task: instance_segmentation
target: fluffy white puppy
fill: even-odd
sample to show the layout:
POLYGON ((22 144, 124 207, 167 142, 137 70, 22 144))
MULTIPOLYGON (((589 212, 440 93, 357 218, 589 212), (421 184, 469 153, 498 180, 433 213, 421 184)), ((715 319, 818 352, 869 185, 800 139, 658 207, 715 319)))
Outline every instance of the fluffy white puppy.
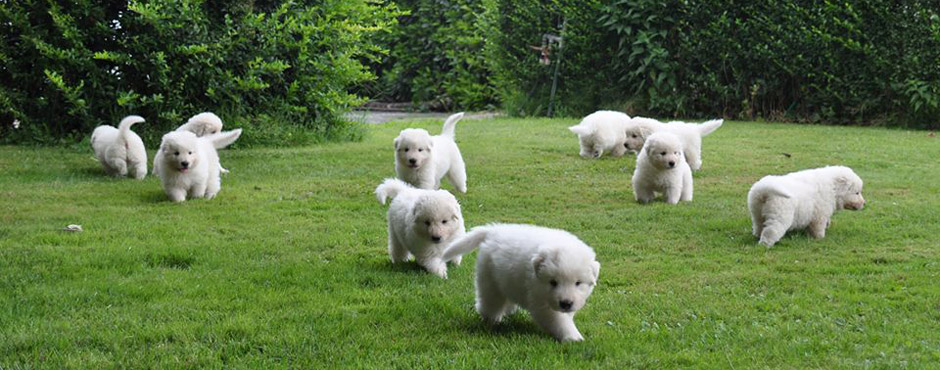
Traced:
MULTIPOLYGON (((211 112, 204 112, 193 116, 185 123, 177 128, 176 131, 188 131, 193 133, 198 137, 200 137, 217 133, 222 131, 223 126, 223 122, 218 116, 211 112)), ((159 164, 156 162, 153 169, 155 174, 157 173, 159 164)), ((229 171, 220 165, 220 169, 222 173, 228 173, 229 171)), ((161 155, 158 148, 157 156, 161 155)))
POLYGON ((108 174, 122 177, 127 176, 130 170, 136 179, 143 179, 147 171, 147 155, 145 147, 140 137, 129 128, 134 124, 145 121, 141 116, 131 115, 121 120, 118 129, 108 125, 97 126, 91 135, 91 143, 96 157, 108 174))
MULTIPOLYGON (((465 231, 464 222, 459 204, 454 196, 446 190, 433 190, 417 189, 398 179, 387 179, 375 189, 375 193, 380 203, 385 204, 388 197, 393 198, 388 211, 388 252, 393 263, 408 261, 413 256, 418 264, 430 272, 442 278, 447 279, 446 261, 442 258, 445 247, 455 238, 463 235, 465 231)), ((458 256, 453 262, 459 266, 461 260, 458 256)))
POLYGON ((401 131, 398 137, 394 139, 394 146, 396 151, 395 166, 398 178, 418 188, 425 189, 438 189, 442 178, 446 175, 450 183, 460 192, 466 193, 466 172, 465 165, 460 152, 454 140, 456 123, 465 115, 461 112, 448 117, 443 125, 442 133, 432 137, 426 130, 409 128, 401 131))
POLYGON ((851 169, 843 166, 829 166, 821 168, 804 170, 781 176, 765 176, 753 185, 748 194, 748 206, 752 219, 753 234, 759 238, 759 243, 766 246, 772 246, 783 237, 787 231, 807 228, 813 238, 823 238, 833 213, 842 209, 860 210, 864 207, 865 201, 861 193, 864 181, 851 169))
POLYGON ((163 136, 160 149, 154 159, 154 166, 160 179, 165 192, 171 201, 178 202, 194 198, 204 198, 211 199, 220 191, 221 185, 219 158, 217 150, 225 147, 237 140, 241 133, 241 129, 198 137, 190 131, 173 131, 163 136))
POLYGON ((648 137, 638 156, 635 170, 632 179, 632 184, 636 200, 641 203, 647 203, 654 199, 657 193, 661 193, 667 203, 676 204, 680 201, 692 201, 693 193, 693 183, 691 170, 684 157, 682 141, 677 136, 668 132, 657 132, 648 137))
POLYGON ((702 138, 718 129, 723 123, 722 119, 708 121, 701 124, 696 124, 674 121, 667 123, 663 123, 654 119, 641 117, 634 117, 626 124, 625 137, 625 147, 632 151, 639 151, 643 146, 646 139, 654 133, 664 131, 672 133, 679 137, 683 145, 685 157, 692 170, 699 170, 702 164, 701 149, 702 138))
POLYGON ((567 128, 579 136, 580 146, 580 156, 587 158, 600 158, 606 152, 615 157, 623 156, 627 149, 625 144, 626 136, 626 127, 631 117, 621 112, 601 110, 584 117, 578 125, 567 128))
POLYGON ((566 231, 530 225, 510 224, 492 224, 475 228, 449 246, 444 254, 445 260, 458 257, 480 247, 476 265, 476 309, 486 321, 492 324, 500 322, 504 316, 513 313, 519 306, 529 311, 535 322, 559 341, 580 341, 584 339, 573 321, 575 313, 582 308, 597 283, 600 267, 593 250, 575 236, 566 231))

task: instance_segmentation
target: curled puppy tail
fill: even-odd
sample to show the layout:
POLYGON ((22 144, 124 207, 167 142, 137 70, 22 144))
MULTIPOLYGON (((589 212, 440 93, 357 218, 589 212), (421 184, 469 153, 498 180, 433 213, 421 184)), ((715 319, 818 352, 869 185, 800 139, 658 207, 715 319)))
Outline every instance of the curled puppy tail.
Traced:
POLYGON ((391 178, 386 180, 375 189, 375 193, 379 202, 385 205, 387 198, 393 198, 403 191, 414 188, 412 186, 398 179, 391 178))
POLYGON ((464 115, 464 112, 460 112, 452 115, 447 118, 444 122, 441 135, 447 137, 451 139, 455 139, 455 131, 456 123, 462 119, 464 115))
POLYGON ((707 121, 699 125, 700 137, 703 137, 713 132, 719 128, 723 123, 723 119, 717 119, 713 120, 707 121))
POLYGON ((487 235, 487 229, 484 227, 476 227, 468 233, 451 243, 444 251, 442 259, 445 261, 449 261, 459 256, 461 256, 470 252, 477 248, 485 239, 487 235))
POLYGON ((593 131, 591 128, 584 125, 578 125, 572 126, 568 128, 570 131, 580 136, 590 135, 593 131))
MULTIPOLYGON (((135 115, 131 115, 126 117, 120 121, 118 129, 119 129, 119 136, 122 141, 126 143, 131 126, 137 123, 144 122, 144 118, 135 115)), ((95 138, 93 136, 92 140, 93 142, 95 138)))
POLYGON ((765 198, 771 196, 778 196, 784 198, 792 198, 793 196, 784 187, 780 186, 777 182, 770 178, 764 178, 755 184, 751 189, 750 194, 752 198, 757 197, 765 198))
POLYGON ((215 134, 204 136, 205 139, 210 141, 214 147, 214 148, 219 149, 224 148, 233 143, 239 138, 242 132, 242 128, 230 131, 222 132, 215 134))

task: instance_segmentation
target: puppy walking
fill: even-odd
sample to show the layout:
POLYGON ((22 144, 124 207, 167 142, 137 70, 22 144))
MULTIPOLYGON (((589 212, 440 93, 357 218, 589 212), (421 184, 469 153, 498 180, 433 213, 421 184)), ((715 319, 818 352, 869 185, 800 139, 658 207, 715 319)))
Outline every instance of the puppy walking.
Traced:
POLYGON ((748 206, 752 219, 752 232, 759 240, 759 244, 770 247, 780 240, 787 231, 807 228, 810 235, 815 238, 823 238, 835 211, 843 209, 860 210, 864 207, 865 201, 861 193, 864 181, 851 169, 843 166, 828 166, 826 167, 800 171, 781 176, 765 176, 753 185, 748 194, 748 206))
POLYGON ((147 172, 147 153, 141 138, 129 128, 133 125, 145 121, 141 116, 131 115, 122 119, 117 129, 108 125, 97 126, 91 137, 91 143, 97 159, 109 175, 123 177, 127 176, 131 172, 136 179, 143 179, 147 172))
POLYGON ((519 306, 529 311, 535 322, 559 341, 580 341, 584 339, 575 325, 573 318, 576 312, 582 308, 595 287, 599 275, 600 265, 596 260, 594 251, 575 236, 566 231, 530 225, 510 224, 493 224, 475 228, 449 246, 443 256, 444 260, 456 259, 480 246, 476 267, 476 309, 487 322, 493 324, 500 322, 504 316, 513 313, 519 306))
POLYGON ((441 180, 446 175, 450 183, 461 193, 466 193, 466 172, 465 165, 460 152, 454 140, 456 123, 465 115, 461 112, 448 117, 443 125, 441 135, 431 136, 425 129, 408 129, 402 130, 394 142, 396 152, 395 165, 398 178, 418 188, 434 190, 439 189, 441 180))
MULTIPOLYGON (((221 132, 223 126, 223 122, 218 116, 211 112, 204 112, 193 116, 185 123, 177 128, 175 131, 188 131, 194 133, 197 137, 201 137, 214 134, 221 132)), ((153 170, 155 175, 158 171, 159 162, 155 162, 153 170)), ((230 172, 220 165, 220 171, 224 174, 230 172)), ((156 157, 161 155, 159 148, 156 157)))
MULTIPOLYGON (((446 261, 442 258, 445 247, 455 238, 465 234, 464 223, 459 204, 452 194, 444 190, 433 190, 417 189, 398 179, 388 179, 376 188, 375 193, 380 203, 385 204, 388 198, 393 198, 387 214, 388 228, 388 252, 393 263, 406 262, 414 255, 415 261, 429 272, 446 279, 447 275, 446 261)), ((459 257, 452 261, 459 266, 461 261, 459 257)))
POLYGON ((691 169, 696 171, 700 169, 702 164, 701 154, 702 138, 717 130, 723 123, 722 119, 713 120, 698 124, 694 124, 676 121, 670 122, 665 124, 654 119, 639 117, 633 117, 626 126, 625 138, 625 145, 629 150, 638 151, 643 147, 645 140, 654 133, 663 131, 675 134, 681 141, 685 158, 691 169))
POLYGON ((670 204, 676 204, 680 201, 692 201, 693 195, 693 183, 691 170, 684 157, 682 143, 678 137, 668 132, 657 132, 648 137, 638 156, 635 171, 632 178, 632 184, 636 200, 641 203, 647 203, 653 200, 658 192, 663 194, 665 201, 670 204))
POLYGON ((160 149, 154 159, 154 166, 160 179, 165 192, 172 202, 181 202, 187 199, 202 198, 212 199, 221 189, 219 158, 217 150, 225 147, 236 141, 241 133, 241 128, 236 130, 198 137, 194 133, 187 131, 173 131, 163 136, 160 149))
POLYGON ((586 158, 600 158, 605 152, 614 157, 621 157, 627 152, 625 131, 630 120, 629 116, 621 112, 601 110, 593 113, 583 118, 580 124, 567 128, 579 136, 580 150, 580 156, 586 158))

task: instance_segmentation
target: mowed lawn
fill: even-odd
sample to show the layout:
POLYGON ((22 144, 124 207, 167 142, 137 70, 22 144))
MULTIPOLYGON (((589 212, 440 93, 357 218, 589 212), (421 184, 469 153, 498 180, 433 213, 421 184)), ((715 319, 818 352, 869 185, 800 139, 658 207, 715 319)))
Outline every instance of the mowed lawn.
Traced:
POLYGON ((566 129, 577 119, 494 119, 461 121, 456 135, 468 167, 468 194, 458 194, 468 227, 494 222, 532 223, 569 230, 594 248, 602 265, 599 284, 576 320, 586 342, 558 344, 521 311, 493 329, 483 324, 473 309, 474 252, 443 281, 412 264, 391 265, 386 250, 386 208, 377 202, 372 191, 385 178, 394 176, 392 141, 400 129, 419 126, 438 134, 441 120, 373 125, 363 143, 333 143, 301 148, 223 150, 221 163, 230 170, 217 199, 169 203, 155 177, 139 181, 106 177, 89 149, 0 147, 0 368, 203 367, 555 368, 697 367, 730 368, 934 367, 940 362, 940 141, 927 132, 869 128, 730 122, 704 140, 703 169, 695 174, 695 202, 677 205, 634 203, 630 181, 636 158, 586 160, 578 157, 577 138, 566 129), (751 233, 745 193, 759 177, 830 164, 850 165, 864 180, 865 210, 837 212, 825 239, 813 240, 804 233, 790 233, 773 248, 759 247, 751 233), (84 232, 61 231, 68 224, 82 224, 84 232))

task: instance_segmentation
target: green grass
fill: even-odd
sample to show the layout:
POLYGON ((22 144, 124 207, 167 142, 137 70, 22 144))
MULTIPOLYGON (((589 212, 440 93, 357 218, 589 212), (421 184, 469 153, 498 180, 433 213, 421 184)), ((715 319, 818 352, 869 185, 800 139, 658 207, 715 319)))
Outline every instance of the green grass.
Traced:
POLYGON ((400 368, 691 367, 932 367, 940 361, 940 143, 926 132, 865 128, 731 122, 704 140, 704 169, 695 174, 695 202, 676 206, 635 204, 629 182, 635 158, 585 160, 578 157, 577 139, 564 128, 575 121, 498 119, 460 122, 456 134, 469 169, 468 193, 458 195, 468 227, 493 222, 521 222, 568 229, 594 248, 602 264, 600 284, 575 320, 587 341, 561 345, 539 330, 523 312, 495 328, 487 328, 473 310, 473 253, 443 281, 411 264, 392 266, 386 252, 385 209, 371 193, 383 178, 394 176, 391 142, 401 128, 416 126, 439 132, 439 120, 373 126, 363 142, 288 149, 223 150, 222 162, 230 171, 216 200, 168 203, 155 177, 139 181, 107 178, 92 157, 90 149, 0 147, 0 367, 320 367, 324 366, 400 368), (746 208, 746 191, 760 176, 840 163, 854 168, 865 181, 866 210, 837 212, 825 239, 815 241, 803 233, 792 233, 771 249, 756 246, 746 208), (68 224, 82 224, 84 233, 60 231, 68 224))

